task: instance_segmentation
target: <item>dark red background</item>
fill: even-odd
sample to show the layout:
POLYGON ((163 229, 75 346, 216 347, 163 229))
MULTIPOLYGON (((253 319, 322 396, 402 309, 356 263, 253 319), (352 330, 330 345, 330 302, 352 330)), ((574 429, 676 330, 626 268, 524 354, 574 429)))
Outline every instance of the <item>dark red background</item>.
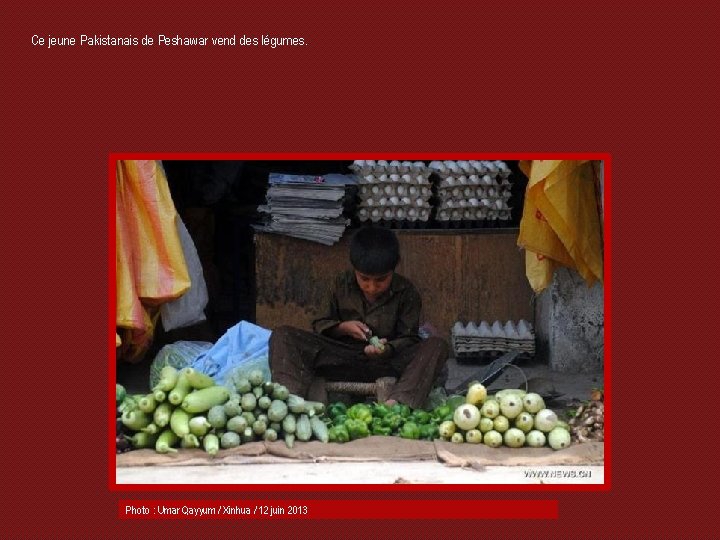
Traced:
MULTIPOLYGON (((483 522, 476 525, 483 536, 503 531, 508 536, 610 538, 713 536, 712 492, 716 492, 713 366, 718 297, 716 266, 717 222, 718 81, 717 8, 714 3, 592 5, 574 2, 548 2, 536 7, 466 2, 425 7, 409 2, 392 9, 380 2, 364 2, 356 8, 333 2, 279 4, 223 2, 183 7, 179 2, 150 8, 145 1, 102 6, 94 2, 65 2, 61 7, 33 1, 20 8, 3 7, 2 28, 0 221, 2 369, 4 536, 55 538, 212 535, 232 530, 268 537, 291 525, 295 538, 361 530, 360 523, 320 522, 265 523, 117 521, 117 501, 131 493, 108 491, 106 442, 107 176, 109 152, 392 151, 605 151, 613 155, 612 212, 612 357, 613 435, 612 488, 609 492, 509 493, 442 493, 443 498, 558 498, 561 519, 549 522, 483 522), (287 34, 306 38, 308 47, 281 49, 92 48, 48 49, 30 46, 32 34, 76 35, 109 33, 120 35, 287 34)), ((372 534, 436 538, 450 531, 467 531, 471 523, 385 522, 372 527, 372 534)), ((132 497, 158 498, 157 491, 132 497)))

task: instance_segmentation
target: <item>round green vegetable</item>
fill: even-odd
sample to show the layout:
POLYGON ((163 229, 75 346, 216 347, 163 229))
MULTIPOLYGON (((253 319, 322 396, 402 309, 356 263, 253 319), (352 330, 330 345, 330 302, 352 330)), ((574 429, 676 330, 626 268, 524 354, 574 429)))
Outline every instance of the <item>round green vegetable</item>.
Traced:
POLYGON ((497 448, 503 445, 503 438, 502 434, 495 430, 490 430, 484 434, 483 439, 484 444, 490 447, 497 448))
POLYGON ((493 429, 499 433, 503 433, 507 431, 510 427, 508 419, 502 415, 498 415, 493 421, 493 429))
POLYGON ((231 431, 235 432, 239 434, 243 433, 246 428, 248 427, 248 423, 246 419, 242 416, 238 415, 231 418, 227 421, 227 429, 231 431))
POLYGON ((513 448, 517 448, 522 447, 525 443, 525 433, 521 430, 517 428, 509 428, 504 434, 503 440, 506 446, 513 448))
POLYGON ((547 438, 548 443, 553 450, 558 450, 567 447, 571 444, 571 437, 569 431, 563 427, 556 427, 548 433, 547 438))
POLYGON ((237 447, 241 444, 241 440, 240 436, 236 433, 231 431, 226 431, 220 439, 220 446, 225 449, 237 447))
POLYGON ((240 405, 244 411, 253 411, 256 407, 257 403, 257 399, 255 395, 251 393, 247 393, 242 396, 240 405))
POLYGON ((207 416, 208 421, 212 427, 216 429, 220 429, 225 428, 227 422, 227 418, 224 406, 218 405, 213 407, 208 411, 207 416))
POLYGON ((264 374, 263 374, 262 370, 256 369, 249 373, 247 378, 251 385, 254 387, 262 385, 265 380, 264 374))

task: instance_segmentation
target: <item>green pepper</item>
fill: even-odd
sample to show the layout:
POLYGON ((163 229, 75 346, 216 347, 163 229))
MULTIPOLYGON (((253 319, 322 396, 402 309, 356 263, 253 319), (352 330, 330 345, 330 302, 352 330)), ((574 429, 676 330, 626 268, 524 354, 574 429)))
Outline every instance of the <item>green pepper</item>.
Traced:
POLYGON ((433 424, 423 424, 419 426, 420 437, 421 439, 432 440, 439 438, 439 429, 437 425, 433 424))
POLYGON ((347 411, 347 415, 349 419, 359 420, 369 425, 372 421, 372 411, 369 406, 361 403, 359 403, 350 407, 347 411))
POLYGON ((385 416, 382 420, 382 425, 389 427, 394 431, 398 430, 401 426, 405 420, 398 414, 392 413, 385 416))
POLYGON ((335 425, 344 425, 344 424, 348 417, 344 414, 342 414, 332 419, 332 424, 335 425))
POLYGON ((405 422, 400 430, 399 435, 400 437, 408 439, 420 439, 420 429, 416 423, 409 421, 405 422))
POLYGON ((412 411, 408 405, 397 403, 391 407, 391 412, 398 414, 406 419, 409 418, 412 411))
POLYGON ((392 428, 384 426, 380 423, 373 423, 371 430, 372 435, 388 436, 392 435, 392 428))
POLYGON ((347 411, 347 408, 345 404, 341 402, 335 402, 337 403, 330 404, 327 409, 326 413, 329 417, 334 419, 340 415, 345 415, 347 411))
POLYGON ((343 425, 338 425, 331 427, 328 431, 328 438, 330 442, 335 442, 340 443, 349 442, 350 438, 347 428, 343 425))
POLYGON ((386 416, 386 415, 390 413, 390 406, 383 404, 379 403, 375 403, 372 410, 373 417, 378 418, 382 418, 386 416))
POLYGON ((368 428, 368 424, 361 420, 350 418, 348 418, 345 423, 350 439, 353 440, 369 436, 370 433, 368 428))
POLYGON ((446 404, 442 404, 437 407, 433 410, 433 416, 441 421, 449 414, 453 412, 450 407, 450 406, 446 404))
POLYGON ((416 424, 421 425, 430 423, 431 419, 431 416, 429 412, 422 410, 415 410, 411 416, 411 420, 415 422, 416 424))

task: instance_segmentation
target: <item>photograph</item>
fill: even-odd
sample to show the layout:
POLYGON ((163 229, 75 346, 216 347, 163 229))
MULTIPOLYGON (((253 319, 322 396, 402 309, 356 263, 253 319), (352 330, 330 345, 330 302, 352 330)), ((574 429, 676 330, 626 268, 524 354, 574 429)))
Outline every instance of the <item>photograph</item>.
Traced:
POLYGON ((238 159, 113 159, 111 182, 115 213, 113 223, 115 304, 112 308, 110 363, 115 382, 111 436, 115 458, 112 482, 118 485, 235 485, 237 489, 294 484, 314 486, 372 484, 388 486, 457 485, 479 489, 506 484, 527 485, 529 489, 567 484, 599 489, 607 487, 605 413, 606 373, 604 268, 609 240, 602 196, 609 187, 609 156, 597 155, 584 159, 496 159, 491 155, 376 155, 377 159, 316 158, 263 160, 241 155, 238 159))

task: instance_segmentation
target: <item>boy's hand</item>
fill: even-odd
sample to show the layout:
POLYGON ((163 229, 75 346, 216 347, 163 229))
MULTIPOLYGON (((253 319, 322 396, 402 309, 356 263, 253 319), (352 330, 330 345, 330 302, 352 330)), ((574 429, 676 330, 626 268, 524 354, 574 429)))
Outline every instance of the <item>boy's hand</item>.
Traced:
MULTIPOLYGON (((371 357, 379 357, 384 356, 387 351, 387 347, 381 350, 375 346, 371 345, 367 345, 364 349, 365 355, 371 357)), ((385 346, 388 340, 384 338, 379 341, 385 346)))
POLYGON ((367 341, 370 330, 366 324, 360 321, 344 321, 337 326, 338 335, 345 335, 361 341, 367 341))

